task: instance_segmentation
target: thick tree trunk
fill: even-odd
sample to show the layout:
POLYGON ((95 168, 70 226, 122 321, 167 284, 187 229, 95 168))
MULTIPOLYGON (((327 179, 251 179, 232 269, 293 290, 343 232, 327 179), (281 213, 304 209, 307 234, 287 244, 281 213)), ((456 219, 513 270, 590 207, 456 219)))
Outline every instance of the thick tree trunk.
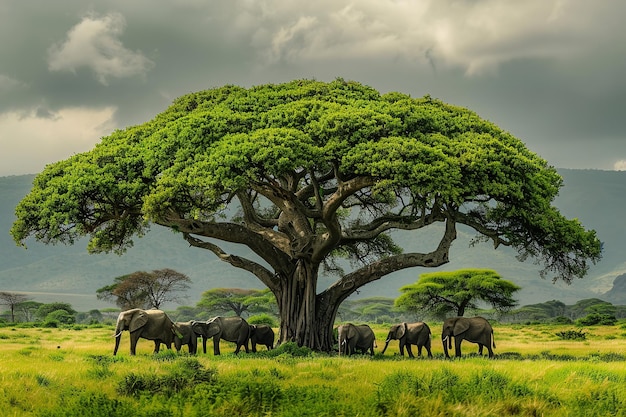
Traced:
POLYGON ((294 342, 299 346, 304 346, 319 351, 331 351, 333 344, 332 332, 338 306, 321 304, 316 293, 317 277, 319 266, 305 260, 299 260, 293 274, 288 277, 283 277, 281 284, 281 289, 276 296, 279 306, 281 324, 279 338, 279 343, 294 342))

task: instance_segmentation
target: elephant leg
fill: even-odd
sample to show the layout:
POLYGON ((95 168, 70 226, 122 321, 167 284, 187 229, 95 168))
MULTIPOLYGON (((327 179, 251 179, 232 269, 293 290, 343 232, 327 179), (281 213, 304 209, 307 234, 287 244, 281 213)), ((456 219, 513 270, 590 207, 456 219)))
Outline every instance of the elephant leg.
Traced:
POLYGON ((154 351, 153 353, 155 354, 159 353, 160 348, 160 344, 161 344, 159 340, 155 340, 154 343, 155 344, 154 351))
POLYGON ((214 354, 216 356, 220 355, 220 345, 219 347, 220 341, 220 337, 221 336, 217 335, 213 338, 214 354))
POLYGON ((406 345, 406 349, 409 357, 412 358, 414 358, 414 356, 412 352, 411 345, 412 344, 408 343, 406 345))
POLYGON ((431 350, 430 342, 426 344, 425 347, 429 358, 432 358, 433 356, 431 350))
POLYGON ((488 352, 488 357, 493 359, 494 355, 492 348, 490 344, 488 344, 486 345, 488 352))
POLYGON ((461 343, 463 339, 462 337, 455 337, 455 356, 457 357, 461 357, 461 343))
POLYGON ((405 343, 401 340, 400 339, 399 346, 399 352, 401 356, 404 356, 404 351, 405 343))
POLYGON ((422 350, 423 346, 421 344, 417 344, 417 349, 418 357, 421 357, 422 355, 422 350))
POLYGON ((483 344, 479 343, 478 344, 478 353, 481 357, 483 354, 483 344))
POLYGON ((130 354, 132 355, 136 355, 136 346, 138 342, 139 336, 139 335, 136 331, 135 333, 131 333, 130 338, 130 354))

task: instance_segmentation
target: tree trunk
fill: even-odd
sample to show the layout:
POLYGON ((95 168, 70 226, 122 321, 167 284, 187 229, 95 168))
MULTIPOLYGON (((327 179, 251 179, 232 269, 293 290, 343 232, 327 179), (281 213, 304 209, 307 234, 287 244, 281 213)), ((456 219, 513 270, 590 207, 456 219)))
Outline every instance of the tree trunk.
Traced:
POLYGON ((302 259, 297 261, 297 265, 292 275, 286 277, 282 277, 280 289, 276 296, 279 307, 281 323, 279 337, 279 343, 294 342, 299 346, 303 346, 319 351, 330 351, 333 346, 332 332, 338 306, 319 302, 316 292, 319 265, 306 260, 302 259))

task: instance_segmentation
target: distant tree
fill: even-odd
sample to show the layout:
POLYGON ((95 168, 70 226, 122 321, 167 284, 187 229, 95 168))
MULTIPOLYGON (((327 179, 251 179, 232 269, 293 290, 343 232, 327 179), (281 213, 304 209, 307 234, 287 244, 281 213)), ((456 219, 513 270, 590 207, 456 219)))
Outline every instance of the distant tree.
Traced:
POLYGON ((338 311, 338 316, 341 321, 375 322, 379 323, 383 321, 394 321, 398 322, 403 321, 415 320, 412 314, 407 314, 407 312, 394 306, 394 299, 390 297, 374 296, 376 297, 370 297, 344 301, 338 311))
POLYGON ((19 304, 29 300, 29 297, 24 294, 17 293, 11 292, 0 292, 0 304, 5 305, 9 308, 11 315, 11 322, 15 322, 15 312, 16 308, 19 304))
POLYGON ((37 312, 39 308, 43 305, 43 303, 34 301, 25 301, 17 305, 17 310, 22 316, 24 321, 29 322, 34 321, 37 316, 37 312))
POLYGON ((177 294, 189 289, 190 278, 184 274, 167 268, 150 272, 138 271, 128 275, 116 277, 113 284, 101 288, 96 291, 98 299, 116 302, 114 303, 124 310, 135 308, 155 308, 159 309, 165 302, 176 302, 186 297, 177 294))
POLYGON ((36 316, 43 320, 45 320, 50 313, 55 312, 59 310, 64 310, 69 315, 74 316, 78 313, 72 307, 69 303, 59 302, 53 302, 55 303, 43 304, 37 309, 36 316))
POLYGON ((276 311, 277 305, 274 296, 269 289, 262 290, 252 289, 230 288, 216 288, 204 292, 197 306, 209 312, 215 312, 219 314, 232 312, 241 317, 244 313, 249 314, 255 314, 276 311))
POLYGON ((146 293, 143 288, 134 285, 130 285, 131 281, 127 282, 130 278, 132 274, 115 277, 114 279, 114 283, 96 290, 97 299, 105 300, 114 303, 123 310, 128 310, 134 308, 146 308, 149 306, 146 293))
POLYGON ((47 326, 51 323, 69 324, 73 324, 76 322, 76 318, 74 314, 70 314, 69 312, 64 309, 60 309, 51 312, 45 316, 45 322, 47 326))
POLYGON ((516 305, 516 301, 512 298, 512 294, 521 288, 515 284, 502 279, 495 271, 486 269, 467 269, 454 271, 422 274, 416 283, 401 288, 402 295, 396 301, 396 306, 412 311, 424 310, 436 316, 443 317, 450 313, 454 313, 458 316, 463 316, 468 309, 474 309, 478 308, 477 302, 481 301, 490 305, 499 312, 507 311, 516 305))
POLYGON ((191 320, 203 320, 209 318, 208 314, 198 307, 194 306, 177 306, 176 310, 167 312, 171 319, 175 321, 183 322, 191 320))

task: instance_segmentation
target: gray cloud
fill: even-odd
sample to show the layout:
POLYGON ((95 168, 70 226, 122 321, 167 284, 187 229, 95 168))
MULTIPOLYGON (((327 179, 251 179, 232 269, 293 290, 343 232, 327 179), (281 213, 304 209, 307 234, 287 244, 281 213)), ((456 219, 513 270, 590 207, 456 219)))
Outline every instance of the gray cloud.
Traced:
POLYGON ((108 77, 123 78, 139 75, 145 75, 149 69, 153 66, 153 62, 148 59, 140 52, 135 52, 127 49, 119 39, 124 30, 125 22, 124 17, 118 13, 111 13, 104 16, 91 15, 83 18, 77 25, 70 29, 65 40, 50 47, 48 61, 48 68, 52 71, 69 71, 74 73, 82 67, 90 68, 95 74, 99 82, 106 85, 108 77))
POLYGON ((250 85, 282 82, 297 78, 333 79, 338 76, 363 82, 384 92, 394 90, 417 96, 428 94, 453 104, 469 107, 518 137, 556 167, 611 169, 626 157, 621 110, 626 94, 626 33, 621 29, 626 3, 615 0, 588 2, 577 0, 529 0, 522 2, 494 0, 364 0, 357 2, 326 0, 305 3, 282 0, 249 1, 177 0, 155 6, 150 0, 110 0, 89 4, 76 0, 40 1, 26 2, 5 2, 0 5, 0 144, 3 150, 0 162, 0 175, 38 171, 46 164, 89 148, 111 130, 151 119, 181 94, 227 84, 250 85), (15 145, 26 138, 30 144, 27 163, 9 166, 9 162, 24 155, 15 145), (75 123, 84 137, 63 130, 75 123))

